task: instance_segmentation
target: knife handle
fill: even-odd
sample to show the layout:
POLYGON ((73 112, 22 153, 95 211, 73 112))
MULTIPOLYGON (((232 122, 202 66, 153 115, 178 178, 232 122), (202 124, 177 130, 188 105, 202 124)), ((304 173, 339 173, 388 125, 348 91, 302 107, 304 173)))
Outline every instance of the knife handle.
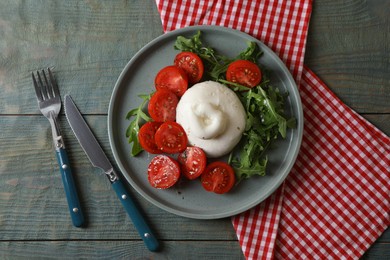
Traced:
POLYGON ((74 226, 81 227, 84 223, 84 216, 82 211, 77 193, 76 187, 73 178, 67 154, 65 148, 56 149, 56 154, 58 163, 60 167, 61 177, 62 175, 62 180, 65 192, 72 221, 74 226))
POLYGON ((121 202, 127 212, 133 223, 147 247, 151 251, 157 251, 159 247, 159 243, 155 236, 152 232, 149 226, 140 212, 132 198, 125 188, 125 187, 120 179, 115 180, 117 181, 112 182, 112 186, 121 202))

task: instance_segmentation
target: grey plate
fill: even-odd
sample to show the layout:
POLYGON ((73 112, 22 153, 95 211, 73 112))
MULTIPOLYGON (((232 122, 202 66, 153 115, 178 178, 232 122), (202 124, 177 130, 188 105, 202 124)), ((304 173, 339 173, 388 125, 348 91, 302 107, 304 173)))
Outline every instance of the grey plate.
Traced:
POLYGON ((110 144, 116 161, 124 176, 134 189, 146 199, 155 205, 169 212, 186 217, 200 219, 214 219, 228 217, 242 212, 260 203, 273 193, 282 183, 289 173, 296 159, 301 144, 303 129, 303 115, 301 102, 297 87, 290 73, 281 60, 267 47, 263 43, 244 33, 227 28, 212 26, 193 26, 167 33, 155 39, 140 50, 129 62, 120 75, 114 88, 110 102, 108 114, 108 128, 110 144), (268 152, 269 160, 268 174, 263 177, 258 176, 243 181, 229 193, 222 195, 206 192, 202 187, 199 180, 189 181, 182 179, 172 188, 165 190, 159 190, 151 187, 147 180, 147 166, 153 156, 145 152, 134 158, 130 156, 130 146, 125 135, 129 122, 125 117, 129 110, 139 106, 142 100, 137 95, 149 93, 154 90, 154 78, 157 72, 165 66, 172 64, 175 56, 178 52, 173 46, 177 36, 182 35, 189 37, 195 34, 198 30, 202 30, 202 39, 203 43, 216 49, 218 53, 228 56, 233 57, 247 47, 246 41, 256 41, 264 53, 259 62, 271 71, 271 84, 278 87, 283 91, 288 91, 289 95, 286 106, 286 113, 297 118, 297 128, 288 131, 287 139, 277 141, 272 149, 268 152))

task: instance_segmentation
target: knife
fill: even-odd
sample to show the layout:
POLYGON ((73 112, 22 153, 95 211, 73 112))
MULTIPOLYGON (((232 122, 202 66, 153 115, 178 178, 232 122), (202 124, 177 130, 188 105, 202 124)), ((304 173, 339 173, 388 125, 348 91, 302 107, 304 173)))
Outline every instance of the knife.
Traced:
POLYGON ((127 212, 139 234, 150 251, 158 251, 159 243, 158 241, 143 217, 129 193, 127 192, 123 183, 116 172, 87 124, 73 101, 70 95, 66 95, 64 103, 66 117, 73 131, 81 146, 87 155, 93 166, 102 169, 108 178, 119 199, 127 212))

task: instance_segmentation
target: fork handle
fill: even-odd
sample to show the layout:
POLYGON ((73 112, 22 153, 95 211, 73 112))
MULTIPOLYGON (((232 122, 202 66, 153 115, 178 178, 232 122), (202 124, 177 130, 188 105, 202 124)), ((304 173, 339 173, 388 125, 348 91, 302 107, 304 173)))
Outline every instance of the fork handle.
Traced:
POLYGON ((81 208, 80 203, 78 196, 77 191, 70 166, 66 150, 65 148, 57 148, 56 151, 57 160, 60 167, 61 177, 62 175, 62 180, 66 195, 69 209, 73 225, 77 227, 81 227, 84 223, 84 216, 81 208))

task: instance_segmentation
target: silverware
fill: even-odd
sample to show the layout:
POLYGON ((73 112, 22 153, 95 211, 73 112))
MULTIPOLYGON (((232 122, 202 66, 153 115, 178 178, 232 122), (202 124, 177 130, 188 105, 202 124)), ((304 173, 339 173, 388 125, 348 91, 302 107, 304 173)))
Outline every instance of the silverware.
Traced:
POLYGON ((61 133, 59 125, 57 121, 58 115, 61 109, 61 99, 58 87, 49 68, 47 70, 48 78, 44 70, 38 71, 36 73, 36 77, 32 72, 32 77, 37 98, 40 111, 49 121, 51 126, 53 140, 57 158, 67 199, 69 209, 73 225, 80 228, 84 223, 84 217, 80 205, 75 184, 73 178, 67 154, 61 133))
POLYGON ((139 234, 150 251, 157 251, 159 247, 159 243, 130 195, 127 191, 123 183, 114 169, 101 147, 73 101, 69 95, 66 95, 64 101, 65 113, 68 121, 73 131, 81 146, 87 155, 93 166, 100 168, 104 171, 117 195, 132 221, 139 234))

